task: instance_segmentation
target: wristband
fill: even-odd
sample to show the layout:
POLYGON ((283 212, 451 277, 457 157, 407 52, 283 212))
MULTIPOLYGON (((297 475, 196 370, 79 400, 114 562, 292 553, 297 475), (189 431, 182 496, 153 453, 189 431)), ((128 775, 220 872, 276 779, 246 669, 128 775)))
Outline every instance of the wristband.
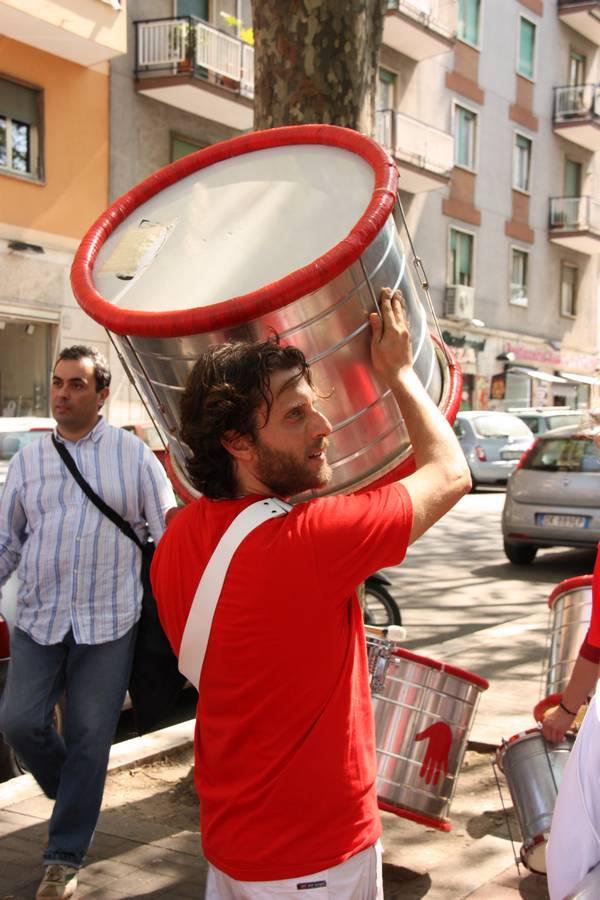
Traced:
POLYGON ((559 707, 564 711, 573 717, 577 715, 577 711, 575 712, 572 711, 566 707, 561 699, 559 702, 559 707))

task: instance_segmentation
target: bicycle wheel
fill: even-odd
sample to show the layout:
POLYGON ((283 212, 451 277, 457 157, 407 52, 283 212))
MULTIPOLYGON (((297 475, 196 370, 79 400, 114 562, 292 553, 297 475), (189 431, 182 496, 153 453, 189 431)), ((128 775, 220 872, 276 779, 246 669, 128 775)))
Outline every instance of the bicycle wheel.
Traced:
POLYGON ((363 617, 365 624, 377 626, 402 625, 401 613, 394 599, 385 586, 369 578, 365 584, 365 600, 363 612, 363 617))

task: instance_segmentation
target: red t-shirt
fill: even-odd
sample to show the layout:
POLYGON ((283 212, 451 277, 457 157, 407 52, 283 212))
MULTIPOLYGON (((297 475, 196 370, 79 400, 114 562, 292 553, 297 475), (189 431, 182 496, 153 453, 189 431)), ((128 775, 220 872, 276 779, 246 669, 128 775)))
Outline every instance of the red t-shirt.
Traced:
POLYGON ((591 662, 600 663, 600 549, 599 543, 592 578, 592 609, 590 625, 585 639, 580 649, 580 655, 591 662))
MULTIPOLYGON (((381 830, 375 790, 376 771, 373 718, 367 671, 365 637, 355 587, 379 568, 400 563, 406 551, 412 522, 411 500, 402 485, 396 484, 362 494, 321 498, 295 506, 290 513, 262 524, 243 541, 232 559, 214 617, 200 682, 195 738, 195 778, 201 806, 201 830, 205 858, 236 880, 275 880, 299 876, 334 866, 376 842, 381 830)), ((163 625, 176 654, 199 579, 220 537, 237 514, 259 497, 251 496, 238 500, 198 500, 176 515, 158 546, 152 566, 152 581, 163 625)))

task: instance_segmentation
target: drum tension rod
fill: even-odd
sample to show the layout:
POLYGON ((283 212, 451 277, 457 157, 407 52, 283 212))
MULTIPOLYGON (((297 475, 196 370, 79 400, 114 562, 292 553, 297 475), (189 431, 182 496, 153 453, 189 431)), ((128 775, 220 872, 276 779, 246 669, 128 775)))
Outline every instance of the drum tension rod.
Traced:
MULTIPOLYGON (((501 787, 497 772, 497 760, 492 756, 491 762, 499 795, 510 840, 514 859, 517 869, 518 876, 521 877, 519 859, 515 849, 516 845, 512 835, 512 831, 510 826, 510 822, 501 787)), ((506 746, 504 739, 502 742, 503 746, 506 746)))
MULTIPOLYGON (((433 304, 429 288, 429 282, 421 259, 417 254, 408 226, 399 193, 398 191, 396 195, 397 206, 408 240, 413 259, 413 264, 419 281, 426 298, 428 307, 436 330, 439 341, 449 366, 453 367, 453 363, 450 357, 446 343, 443 337, 435 310, 433 304)), ((399 232, 397 219, 394 217, 399 232)))

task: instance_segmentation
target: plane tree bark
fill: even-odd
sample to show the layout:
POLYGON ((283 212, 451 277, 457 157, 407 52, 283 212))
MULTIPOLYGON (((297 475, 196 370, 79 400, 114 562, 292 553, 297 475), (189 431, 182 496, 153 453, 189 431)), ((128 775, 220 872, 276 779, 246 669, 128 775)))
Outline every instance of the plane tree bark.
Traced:
POLYGON ((378 58, 387 0, 285 0, 253 0, 253 23, 255 47, 255 130, 277 126, 310 123, 333 124, 352 128, 368 134, 373 134, 377 78, 378 58))

